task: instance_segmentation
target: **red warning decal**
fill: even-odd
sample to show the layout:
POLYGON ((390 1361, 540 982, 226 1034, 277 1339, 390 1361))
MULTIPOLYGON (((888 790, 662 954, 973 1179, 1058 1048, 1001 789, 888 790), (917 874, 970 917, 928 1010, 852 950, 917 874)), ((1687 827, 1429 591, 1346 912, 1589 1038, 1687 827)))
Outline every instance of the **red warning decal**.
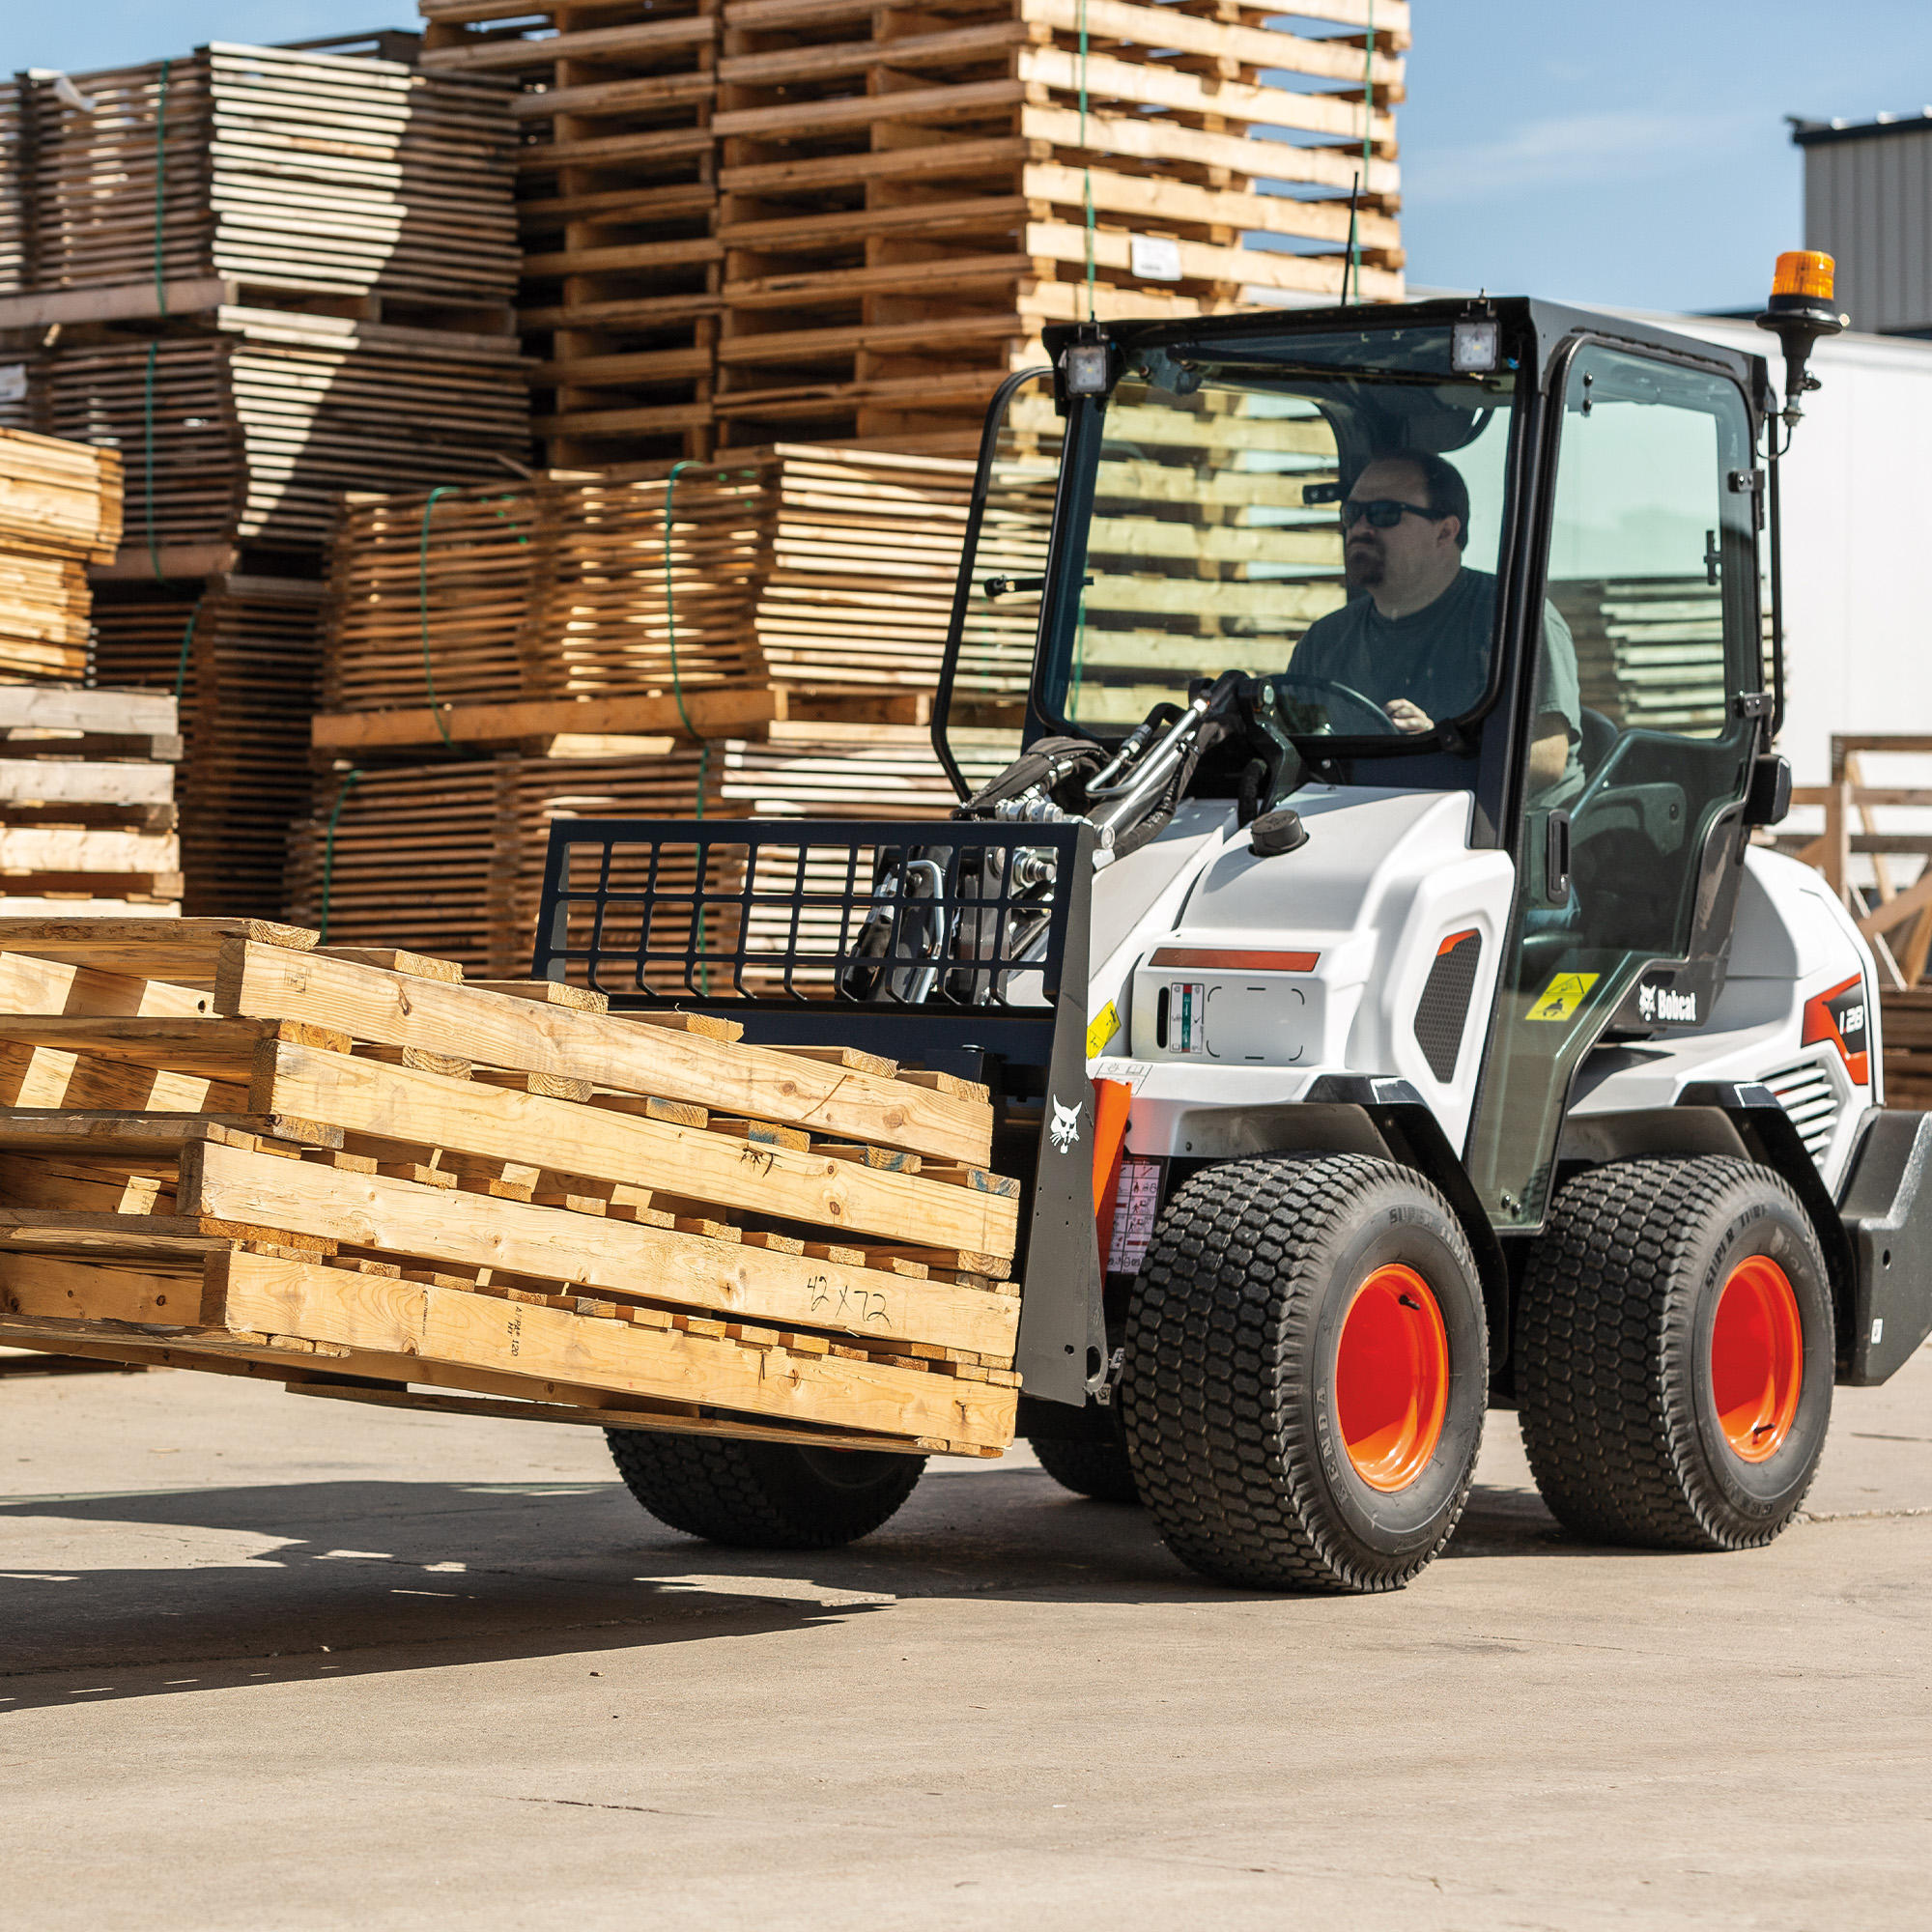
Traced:
POLYGON ((1861 974, 1805 1002, 1802 1041, 1805 1046, 1829 1039, 1838 1050, 1855 1085, 1870 1085, 1868 1002, 1861 974))

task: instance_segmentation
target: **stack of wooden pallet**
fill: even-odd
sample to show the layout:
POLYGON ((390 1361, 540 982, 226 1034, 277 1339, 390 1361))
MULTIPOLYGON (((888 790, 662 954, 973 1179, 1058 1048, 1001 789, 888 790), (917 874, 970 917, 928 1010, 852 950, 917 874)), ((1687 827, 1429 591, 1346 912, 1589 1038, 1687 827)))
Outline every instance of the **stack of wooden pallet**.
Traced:
POLYGON ((567 467, 664 453, 674 456, 707 451, 722 251, 714 236, 717 195, 712 134, 718 24, 714 0, 555 0, 555 4, 511 4, 511 0, 419 0, 427 28, 422 66, 440 75, 509 75, 523 85, 515 109, 525 137, 519 156, 525 280, 519 320, 526 339, 539 354, 537 431, 548 439, 551 462, 567 467))
POLYGON ((122 521, 122 469, 116 453, 0 427, 0 680, 78 681, 86 674, 91 605, 86 565, 114 557, 122 521))
POLYGON ((1205 8, 1116 0, 947 0, 916 9, 809 0, 422 0, 430 66, 443 71, 513 73, 524 84, 525 328, 548 345, 542 377, 553 400, 538 421, 559 467, 661 452, 696 457, 796 436, 970 454, 981 408, 1005 372, 1035 359, 1046 322, 1219 312, 1260 298, 1396 298, 1403 288, 1393 104, 1403 99, 1406 0, 1310 0, 1293 11, 1308 31, 1285 32, 1279 10, 1235 0, 1205 8))
POLYGON ((319 662, 322 558, 339 497, 350 489, 429 487, 519 476, 528 452, 527 385, 510 303, 521 263, 515 226, 513 90, 500 78, 422 75, 394 58, 213 44, 180 59, 95 74, 21 78, 23 289, 0 298, 0 354, 20 354, 33 427, 121 453, 128 486, 127 541, 95 570, 99 675, 181 693, 185 726, 187 902, 191 911, 278 914, 289 819, 304 808, 307 725, 319 662))
POLYGON ((180 910, 181 854, 174 791, 174 766, 181 754, 173 697, 159 693, 0 685, 0 914, 171 916, 180 910))
POLYGON ((541 981, 478 986, 435 958, 318 950, 315 933, 240 922, 37 923, 0 922, 0 1344, 264 1377, 314 1393, 623 1427, 926 1452, 996 1455, 1014 1434, 1017 1293, 1005 1279, 1016 1245, 1019 1185, 985 1173, 993 1124, 984 1088, 840 1050, 745 1047, 720 1020, 611 1017, 596 996, 541 981))
POLYGON ((800 433, 965 451, 996 382, 1028 360, 1042 323, 1216 312, 1239 305, 1249 289, 1340 298, 1354 185, 1360 294, 1376 300, 1401 292, 1390 102, 1400 98, 1408 9, 1399 1, 1312 0, 1294 13, 1369 28, 1369 44, 1279 31, 1274 9, 1232 3, 1210 18, 1179 7, 1113 0, 963 0, 937 8, 854 10, 834 0, 727 0, 715 128, 721 142, 719 238, 726 252, 717 400, 721 447, 800 433))

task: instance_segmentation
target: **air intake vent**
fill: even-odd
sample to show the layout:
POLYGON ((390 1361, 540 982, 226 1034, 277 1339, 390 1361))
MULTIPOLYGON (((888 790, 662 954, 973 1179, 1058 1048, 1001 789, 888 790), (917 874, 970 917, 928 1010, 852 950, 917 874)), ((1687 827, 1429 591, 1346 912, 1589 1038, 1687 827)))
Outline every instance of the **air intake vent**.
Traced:
POLYGON ((1771 1089, 1792 1121, 1814 1162, 1821 1160, 1829 1146, 1837 1122, 1840 1104, 1825 1065, 1809 1059, 1765 1075, 1763 1083, 1771 1089))

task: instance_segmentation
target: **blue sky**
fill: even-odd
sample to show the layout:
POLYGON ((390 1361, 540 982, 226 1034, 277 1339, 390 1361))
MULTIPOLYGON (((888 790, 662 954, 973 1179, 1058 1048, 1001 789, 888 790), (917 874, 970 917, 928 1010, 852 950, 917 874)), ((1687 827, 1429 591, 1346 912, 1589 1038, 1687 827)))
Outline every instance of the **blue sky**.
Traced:
MULTIPOLYGON (((1868 118, 1879 110, 1915 111, 1932 100, 1932 0, 1412 0, 1416 39, 1401 123, 1409 275, 1415 282, 1664 309, 1746 307, 1765 294, 1774 254, 1802 241, 1801 168, 1782 116, 1868 118)), ((83 70, 159 57, 214 38, 270 42, 414 22, 412 0, 70 0, 66 7, 11 0, 0 66, 83 70)))

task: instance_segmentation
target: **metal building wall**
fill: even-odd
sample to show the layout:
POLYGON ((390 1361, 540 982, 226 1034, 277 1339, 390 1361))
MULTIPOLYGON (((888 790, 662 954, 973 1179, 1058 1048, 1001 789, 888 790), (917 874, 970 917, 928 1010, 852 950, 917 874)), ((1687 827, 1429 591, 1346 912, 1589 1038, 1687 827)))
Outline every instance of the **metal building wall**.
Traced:
POLYGON ((1880 333, 1932 331, 1932 118, 1918 117, 1853 128, 1800 124, 1793 132, 1804 155, 1804 246, 1832 253, 1837 261, 1836 298, 1858 330, 1880 333))

